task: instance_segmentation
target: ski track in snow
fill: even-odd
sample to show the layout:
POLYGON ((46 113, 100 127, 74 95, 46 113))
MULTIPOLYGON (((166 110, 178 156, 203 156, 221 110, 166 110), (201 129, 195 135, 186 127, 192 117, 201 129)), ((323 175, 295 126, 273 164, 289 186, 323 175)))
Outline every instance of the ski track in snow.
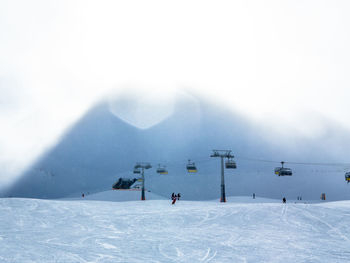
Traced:
POLYGON ((134 201, 128 202, 84 201, 60 201, 0 198, 0 262, 17 262, 21 263, 34 262, 203 262, 350 262, 350 226, 346 224, 350 218, 350 202, 339 202, 318 204, 286 203, 228 203, 179 201, 173 207, 168 200, 134 201))

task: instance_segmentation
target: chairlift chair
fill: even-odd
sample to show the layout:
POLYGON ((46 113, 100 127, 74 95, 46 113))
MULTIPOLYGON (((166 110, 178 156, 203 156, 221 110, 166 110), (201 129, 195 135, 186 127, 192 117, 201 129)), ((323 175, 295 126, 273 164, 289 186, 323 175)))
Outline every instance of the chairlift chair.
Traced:
POLYGON ((133 172, 135 174, 140 174, 141 172, 139 169, 135 168, 133 172))
POLYGON ((160 163, 157 169, 157 173, 162 174, 168 174, 168 171, 167 171, 165 166, 161 166, 160 163))
POLYGON ((282 168, 280 171, 279 176, 292 176, 292 170, 289 168, 282 168))
POLYGON ((237 167, 236 162, 231 158, 230 158, 226 161, 225 165, 226 169, 236 169, 237 167))
POLYGON ((292 176, 292 170, 289 168, 285 168, 284 165, 284 161, 281 162, 282 166, 280 167, 276 167, 275 170, 274 169, 276 175, 281 176, 292 176))
POLYGON ((345 175, 345 180, 348 182, 346 183, 350 183, 350 172, 346 172, 345 175))
POLYGON ((194 162, 191 162, 191 160, 188 160, 188 164, 186 166, 187 171, 190 173, 196 173, 197 171, 197 169, 194 162))

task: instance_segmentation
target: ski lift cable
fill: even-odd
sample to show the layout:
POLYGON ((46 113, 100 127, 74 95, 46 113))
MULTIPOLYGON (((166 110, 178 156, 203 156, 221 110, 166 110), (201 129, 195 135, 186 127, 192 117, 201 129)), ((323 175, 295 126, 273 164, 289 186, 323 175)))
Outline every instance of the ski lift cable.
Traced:
POLYGON ((350 166, 350 163, 315 163, 309 162, 311 163, 303 162, 284 162, 286 163, 300 165, 305 165, 322 166, 336 166, 341 167, 350 166))
MULTIPOLYGON (((323 166, 327 166, 350 167, 350 163, 331 163, 307 162, 301 162, 287 161, 283 162, 285 163, 299 165, 304 165, 323 166)), ((276 161, 270 160, 259 159, 247 157, 236 157, 236 159, 240 159, 243 160, 260 162, 273 163, 281 163, 280 161, 276 161)))
POLYGON ((201 164, 216 161, 211 158, 211 159, 207 157, 208 158, 200 158, 202 159, 192 158, 186 159, 186 162, 185 160, 181 162, 174 162, 166 161, 161 163, 163 164, 167 164, 167 166, 172 166, 177 165, 181 166, 189 160, 192 162, 194 162, 196 164, 201 164))
POLYGON ((240 160, 254 161, 259 162, 274 163, 280 163, 280 161, 276 161, 270 160, 259 159, 247 157, 236 157, 237 161, 238 160, 242 159, 240 160))
MULTIPOLYGON (((283 162, 286 164, 300 165, 321 166, 329 166, 342 167, 346 167, 350 169, 350 163, 338 163, 308 162, 304 162, 288 161, 283 162)), ((256 162, 273 163, 277 164, 276 163, 280 164, 282 162, 280 161, 263 159, 247 157, 243 156, 235 156, 234 158, 237 160, 244 160, 256 162)), ((189 159, 197 164, 202 164, 212 162, 216 161, 215 160, 211 158, 205 157, 199 159, 195 158, 191 159, 189 159)), ((170 164, 174 164, 176 163, 170 162, 162 162, 165 163, 170 164)), ((183 164, 183 162, 177 164, 183 164)))

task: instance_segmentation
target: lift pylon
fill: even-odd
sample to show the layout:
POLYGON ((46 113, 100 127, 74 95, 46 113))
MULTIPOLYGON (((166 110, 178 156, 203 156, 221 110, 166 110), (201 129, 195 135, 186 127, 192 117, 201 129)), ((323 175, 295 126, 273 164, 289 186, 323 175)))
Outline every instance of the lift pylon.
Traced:
POLYGON ((134 170, 139 170, 141 171, 142 181, 141 198, 141 200, 145 200, 145 183, 144 170, 147 169, 149 169, 153 167, 150 164, 150 163, 139 162, 134 166, 134 170))
POLYGON ((226 202, 225 188, 224 171, 224 158, 228 158, 230 160, 234 158, 234 156, 230 153, 233 151, 229 150, 213 150, 213 154, 209 157, 220 157, 221 159, 221 193, 220 202, 226 202))

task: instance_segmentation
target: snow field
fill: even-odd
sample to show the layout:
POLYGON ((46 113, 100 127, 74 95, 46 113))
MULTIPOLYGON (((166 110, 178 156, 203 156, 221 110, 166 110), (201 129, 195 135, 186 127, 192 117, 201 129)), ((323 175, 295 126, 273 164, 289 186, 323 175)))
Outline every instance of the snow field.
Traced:
MULTIPOLYGON (((348 224, 350 216, 350 201, 316 204, 272 203, 265 199, 261 204, 257 198, 255 203, 246 203, 250 198, 238 198, 235 203, 178 201, 173 207, 168 200, 156 200, 121 202, 95 201, 81 200, 69 201, 5 198, 0 200, 0 262, 145 262, 350 262, 350 228, 348 224)), ((229 201, 236 198, 228 198, 229 201)))

